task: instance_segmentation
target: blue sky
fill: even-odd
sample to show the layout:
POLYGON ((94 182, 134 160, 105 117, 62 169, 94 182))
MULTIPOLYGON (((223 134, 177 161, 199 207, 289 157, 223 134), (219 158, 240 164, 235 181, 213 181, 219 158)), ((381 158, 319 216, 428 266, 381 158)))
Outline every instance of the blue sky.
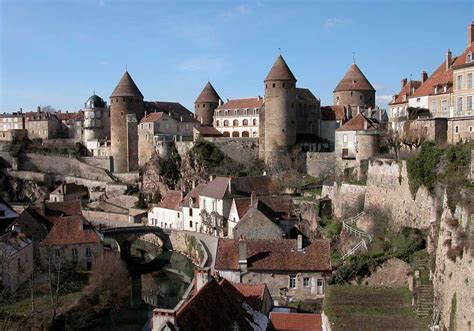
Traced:
POLYGON ((298 80, 298 87, 309 87, 324 105, 332 103, 332 91, 352 62, 353 52, 357 63, 377 90, 378 105, 385 106, 390 96, 398 91, 401 78, 412 76, 418 80, 423 69, 431 73, 443 60, 448 47, 457 55, 466 47, 466 25, 474 19, 474 1, 392 1, 378 0, 368 1, 267 1, 114 1, 110 0, 48 1, 0 0, 1 45, 0 50, 0 111, 33 110, 38 105, 49 105, 64 110, 79 110, 93 91, 107 100, 124 71, 126 66, 147 100, 179 101, 191 110, 195 99, 209 79, 222 98, 250 97, 263 94, 263 80, 281 48, 281 52, 298 80))

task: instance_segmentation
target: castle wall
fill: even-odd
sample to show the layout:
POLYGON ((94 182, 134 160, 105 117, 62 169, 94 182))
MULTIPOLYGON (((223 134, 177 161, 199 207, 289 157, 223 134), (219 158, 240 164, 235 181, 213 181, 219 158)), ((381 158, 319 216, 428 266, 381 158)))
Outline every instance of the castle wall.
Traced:
POLYGON ((110 171, 112 168, 112 161, 111 157, 101 157, 95 156, 97 157, 81 157, 80 160, 90 165, 108 170, 110 171))
POLYGON ((345 218, 353 216, 363 210, 364 206, 364 201, 366 193, 366 186, 362 185, 359 185, 343 183, 340 185, 334 182, 333 197, 333 213, 336 218, 345 218))
POLYGON ((234 139, 230 138, 204 138, 209 141, 210 141, 216 145, 220 150, 234 161, 242 164, 254 162, 258 157, 259 150, 258 139, 254 138, 238 138, 234 139))
POLYGON ((331 174, 335 173, 336 161, 336 156, 334 152, 330 153, 324 153, 306 152, 306 168, 308 174, 312 176, 316 177, 320 179, 327 178, 331 174))
POLYGON ((206 103, 195 103, 195 112, 198 122, 202 125, 207 125, 212 126, 213 124, 213 120, 214 110, 219 106, 218 102, 210 102, 206 103))
POLYGON ((469 140, 474 140, 474 116, 469 116, 471 117, 459 118, 460 119, 455 118, 449 119, 447 125, 447 139, 449 144, 455 144, 461 141, 465 142, 469 140))
POLYGON ((366 133, 360 130, 357 134, 357 151, 356 158, 359 160, 365 160, 371 158, 379 153, 379 135, 372 133, 366 133))
POLYGON ((353 116, 357 115, 357 107, 366 108, 375 108, 375 91, 338 91, 333 93, 333 105, 348 105, 352 107, 352 114, 353 116))
MULTIPOLYGON (((429 228, 431 222, 436 219, 435 201, 431 196, 425 187, 420 187, 414 200, 410 192, 407 172, 406 161, 399 161, 384 159, 379 159, 369 162, 364 210, 369 215, 376 211, 386 214, 388 219, 380 220, 386 222, 395 230, 405 226, 423 229, 429 228)), ((375 218, 374 222, 379 221, 375 218)))

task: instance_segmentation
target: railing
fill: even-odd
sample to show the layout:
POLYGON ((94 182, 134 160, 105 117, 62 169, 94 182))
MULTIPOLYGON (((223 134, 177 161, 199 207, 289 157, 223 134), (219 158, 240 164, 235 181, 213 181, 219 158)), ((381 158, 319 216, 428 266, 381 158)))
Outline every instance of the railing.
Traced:
POLYGON ((363 211, 355 216, 343 221, 343 229, 344 229, 351 234, 361 238, 366 238, 369 242, 369 243, 373 240, 371 235, 366 232, 356 228, 356 227, 349 225, 356 222, 363 214, 363 211))
POLYGON ((350 250, 342 256, 342 260, 344 260, 350 256, 351 256, 356 252, 363 247, 366 250, 368 250, 365 240, 362 239, 359 243, 358 243, 350 250))

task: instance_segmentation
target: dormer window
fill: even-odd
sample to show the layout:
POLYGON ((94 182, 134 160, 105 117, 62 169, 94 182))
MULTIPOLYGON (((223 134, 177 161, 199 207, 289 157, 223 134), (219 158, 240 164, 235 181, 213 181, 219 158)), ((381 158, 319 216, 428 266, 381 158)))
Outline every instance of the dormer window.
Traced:
POLYGON ((445 85, 443 89, 444 92, 447 92, 447 85, 445 85))
POLYGON ((436 85, 434 88, 434 94, 437 94, 438 92, 438 88, 436 85))
POLYGON ((472 53, 471 52, 467 54, 466 63, 468 63, 472 62, 472 53))

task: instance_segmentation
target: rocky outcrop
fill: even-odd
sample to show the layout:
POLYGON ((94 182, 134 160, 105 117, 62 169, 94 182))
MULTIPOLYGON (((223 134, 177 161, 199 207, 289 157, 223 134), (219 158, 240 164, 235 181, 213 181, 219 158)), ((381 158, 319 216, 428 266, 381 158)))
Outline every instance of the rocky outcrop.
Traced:
POLYGON ((378 267, 376 269, 371 275, 371 276, 365 279, 364 283, 371 286, 382 286, 398 288, 401 287, 409 287, 409 279, 411 276, 411 269, 408 263, 396 258, 393 258, 388 260, 378 267))

